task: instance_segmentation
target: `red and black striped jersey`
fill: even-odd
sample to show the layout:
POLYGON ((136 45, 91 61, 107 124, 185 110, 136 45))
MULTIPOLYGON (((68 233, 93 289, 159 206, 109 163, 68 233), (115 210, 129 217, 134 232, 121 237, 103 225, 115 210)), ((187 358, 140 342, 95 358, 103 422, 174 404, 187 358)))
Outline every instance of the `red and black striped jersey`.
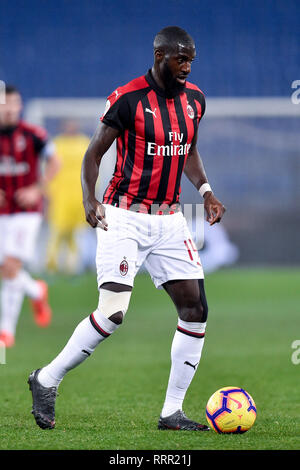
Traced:
POLYGON ((23 121, 20 121, 15 127, 4 128, 0 128, 0 188, 5 194, 5 204, 0 207, 0 214, 10 214, 20 212, 36 212, 42 210, 42 198, 38 204, 26 209, 18 205, 15 199, 15 194, 18 189, 36 183, 39 178, 39 157, 46 145, 48 140, 47 133, 43 128, 31 125, 23 121))
POLYGON ((103 196, 103 202, 128 209, 134 206, 137 211, 144 212, 151 212, 151 206, 178 206, 179 200, 181 178, 193 139, 205 110, 205 98, 203 92, 194 84, 187 82, 184 90, 172 98, 167 98, 165 91, 157 85, 149 69, 146 75, 135 79, 124 86, 118 88, 108 97, 105 110, 101 122, 120 131, 117 141, 117 158, 113 176, 103 196))

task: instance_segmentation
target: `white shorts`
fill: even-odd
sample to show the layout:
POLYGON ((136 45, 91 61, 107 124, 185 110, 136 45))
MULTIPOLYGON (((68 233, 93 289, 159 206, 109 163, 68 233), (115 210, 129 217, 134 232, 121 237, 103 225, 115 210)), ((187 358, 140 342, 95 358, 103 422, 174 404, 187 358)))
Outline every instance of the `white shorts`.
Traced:
POLYGON ((97 279, 99 288, 104 282, 114 282, 133 286, 135 275, 143 263, 156 287, 160 288, 163 283, 172 280, 197 279, 204 278, 203 271, 198 252, 193 241, 185 219, 181 211, 171 215, 154 215, 135 212, 104 204, 108 226, 107 232, 97 227, 97 251, 96 255, 97 279))
POLYGON ((4 259, 8 256, 16 258, 24 262, 30 261, 32 257, 38 232, 42 221, 42 215, 39 213, 32 213, 19 213, 7 215, 0 215, 0 264, 2 264, 4 259))

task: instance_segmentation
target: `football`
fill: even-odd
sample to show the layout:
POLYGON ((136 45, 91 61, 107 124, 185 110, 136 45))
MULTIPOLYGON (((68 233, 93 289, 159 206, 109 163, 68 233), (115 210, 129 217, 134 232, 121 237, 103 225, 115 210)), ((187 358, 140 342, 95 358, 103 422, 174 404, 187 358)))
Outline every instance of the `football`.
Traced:
POLYGON ((206 408, 206 416, 209 424, 216 433, 231 433, 242 434, 249 430, 254 424, 256 417, 256 406, 250 394, 242 388, 236 387, 224 387, 215 392, 208 401, 206 408))

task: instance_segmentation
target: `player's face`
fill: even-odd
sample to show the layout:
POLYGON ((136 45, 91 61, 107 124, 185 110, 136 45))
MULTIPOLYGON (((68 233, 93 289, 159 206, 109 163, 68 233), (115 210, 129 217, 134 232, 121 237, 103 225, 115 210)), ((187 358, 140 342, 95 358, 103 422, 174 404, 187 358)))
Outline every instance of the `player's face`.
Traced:
POLYGON ((196 55, 195 47, 187 46, 182 45, 178 44, 177 50, 175 53, 171 54, 165 56, 169 70, 172 74, 172 78, 177 81, 180 85, 184 85, 186 80, 188 76, 191 71, 191 65, 196 55))
POLYGON ((165 54, 164 58, 161 63, 161 76, 167 91, 168 90, 174 90, 181 91, 184 89, 186 80, 188 76, 191 71, 191 65, 196 55, 195 47, 190 46, 186 46, 178 44, 177 49, 173 52, 165 54))
POLYGON ((6 95, 6 104, 0 104, 0 124, 3 126, 13 126, 17 124, 19 120, 22 109, 22 101, 21 97, 19 93, 10 93, 6 95))

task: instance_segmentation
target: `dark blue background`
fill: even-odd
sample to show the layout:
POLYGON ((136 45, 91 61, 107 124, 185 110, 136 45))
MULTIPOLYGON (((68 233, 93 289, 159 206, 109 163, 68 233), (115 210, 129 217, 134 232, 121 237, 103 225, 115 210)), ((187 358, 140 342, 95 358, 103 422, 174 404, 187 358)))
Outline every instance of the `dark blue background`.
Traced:
POLYGON ((299 77, 300 2, 296 0, 214 0, 142 1, 51 0, 0 0, 0 79, 17 84, 26 99, 33 97, 72 96, 105 96, 118 86, 143 73, 151 66, 153 58, 152 47, 154 34, 167 25, 178 25, 189 31, 196 41, 198 57, 194 64, 191 79, 209 96, 263 96, 290 95, 291 82, 299 77))

